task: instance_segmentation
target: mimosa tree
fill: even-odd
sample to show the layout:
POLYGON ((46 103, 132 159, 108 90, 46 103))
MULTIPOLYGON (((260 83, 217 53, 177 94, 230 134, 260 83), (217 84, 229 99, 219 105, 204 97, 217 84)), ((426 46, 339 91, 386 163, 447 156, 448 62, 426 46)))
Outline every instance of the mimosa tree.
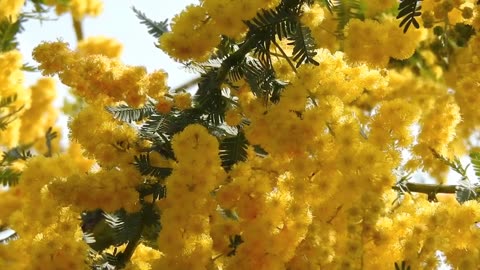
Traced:
POLYGON ((29 0, 39 15, 54 6, 58 14, 70 11, 79 45, 75 47, 59 40, 44 41, 31 52, 39 67, 24 65, 14 36, 23 30, 22 23, 37 16, 20 11, 25 0, 0 0, 0 142, 4 153, 0 165, 0 183, 8 187, 0 192, 0 227, 16 232, 0 246, 0 269, 399 269, 438 269, 441 255, 453 269, 477 269, 480 264, 480 190, 476 177, 480 177, 479 129, 480 109, 480 4, 470 0, 332 0, 200 0, 169 20, 153 20, 134 7, 132 11, 158 41, 156 46, 196 74, 198 78, 175 89, 168 86, 161 66, 150 74, 144 67, 126 65, 119 60, 122 45, 110 38, 83 37, 82 18, 102 12, 100 0, 29 0), (54 125, 60 111, 51 105, 57 94, 52 76, 70 88, 77 101, 62 110, 72 117, 68 125, 69 145, 59 144, 62 129, 54 125), (23 85, 24 71, 46 75, 30 88, 23 85), (469 156, 467 163, 459 158, 469 156))

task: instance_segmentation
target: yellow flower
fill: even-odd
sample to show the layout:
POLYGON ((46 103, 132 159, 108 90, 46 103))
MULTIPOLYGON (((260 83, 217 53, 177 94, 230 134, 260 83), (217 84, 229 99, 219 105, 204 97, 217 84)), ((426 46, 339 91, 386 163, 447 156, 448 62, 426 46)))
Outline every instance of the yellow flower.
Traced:
POLYGON ((174 105, 181 110, 184 110, 190 108, 192 103, 191 94, 189 93, 179 93, 181 94, 176 94, 174 97, 174 105))
POLYGON ((0 21, 2 21, 8 18, 11 22, 15 22, 17 19, 21 9, 25 2, 25 0, 0 0, 0 7, 1 5, 0 12, 0 21))
POLYGON ((104 55, 110 58, 116 58, 120 57, 123 48, 121 43, 112 38, 103 37, 102 35, 97 37, 91 37, 84 39, 79 42, 77 50, 80 54, 89 55, 99 54, 104 55))

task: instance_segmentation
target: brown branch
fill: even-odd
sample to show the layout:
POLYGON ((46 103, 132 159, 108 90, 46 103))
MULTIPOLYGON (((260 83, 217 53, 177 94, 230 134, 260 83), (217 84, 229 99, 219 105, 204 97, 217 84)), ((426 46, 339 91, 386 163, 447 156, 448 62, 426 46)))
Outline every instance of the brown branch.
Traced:
POLYGON ((77 41, 78 42, 82 40, 83 40, 84 36, 83 34, 83 30, 81 21, 76 19, 72 17, 74 30, 76 35, 77 41))
POLYGON ((405 188, 405 191, 420 193, 429 194, 435 194, 442 193, 453 194, 457 192, 458 186, 456 185, 449 185, 429 184, 428 184, 408 182, 404 184, 400 184, 400 186, 394 186, 393 189, 396 190, 401 190, 401 186, 405 188))

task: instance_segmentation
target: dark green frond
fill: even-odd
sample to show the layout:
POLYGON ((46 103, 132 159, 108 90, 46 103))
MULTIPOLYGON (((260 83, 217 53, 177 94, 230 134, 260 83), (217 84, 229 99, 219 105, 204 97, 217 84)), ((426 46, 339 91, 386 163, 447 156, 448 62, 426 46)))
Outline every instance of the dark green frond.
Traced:
POLYGON ((7 19, 0 21, 0 52, 4 52, 12 50, 18 47, 18 42, 16 39, 16 35, 20 33, 24 30, 22 23, 26 22, 26 18, 20 15, 17 21, 13 22, 7 19))
POLYGON ((243 73, 246 80, 249 84, 252 90, 255 95, 264 99, 265 103, 269 100, 273 102, 277 102, 279 100, 281 92, 286 85, 280 81, 276 79, 275 74, 273 68, 264 68, 258 60, 249 58, 242 67, 243 67, 243 73))
POLYGON ((169 31, 168 28, 168 20, 160 21, 161 22, 154 21, 150 19, 142 12, 138 10, 134 7, 132 5, 132 9, 142 24, 146 25, 148 29, 148 33, 158 39, 160 36, 169 31))
POLYGON ((38 72, 38 68, 35 66, 28 64, 30 63, 25 63, 24 65, 23 63, 22 69, 23 71, 30 72, 38 72))
POLYGON ((289 40, 292 41, 288 44, 294 46, 293 51, 293 61, 297 62, 296 67, 298 68, 301 64, 306 63, 314 64, 315 65, 320 65, 317 61, 313 59, 316 54, 315 49, 315 45, 313 37, 311 36, 311 32, 309 28, 298 24, 295 33, 289 40))
POLYGON ((471 200, 475 200, 478 196, 478 195, 475 190, 478 188, 478 185, 471 184, 470 182, 466 181, 461 181, 457 187, 455 194, 456 200, 461 204, 462 204, 467 201, 471 200))
POLYGON ((169 116, 164 114, 154 113, 150 115, 149 115, 147 120, 145 122, 141 127, 140 130, 140 134, 144 137, 148 138, 159 135, 159 133, 165 133, 168 129, 171 120, 169 116))
POLYGON ((13 103, 17 100, 17 95, 12 95, 14 96, 2 97, 0 100, 0 108, 2 108, 7 107, 13 103))
POLYGON ((150 163, 149 154, 142 154, 138 156, 134 156, 135 160, 134 164, 142 175, 146 175, 165 178, 165 177, 169 176, 172 170, 171 168, 164 168, 152 166, 150 163))
POLYGON ((18 184, 21 173, 14 170, 10 168, 0 168, 0 184, 4 186, 13 186, 17 184, 18 184))
POLYGON ((480 180, 480 152, 472 152, 471 154, 470 152, 471 163, 473 166, 475 174, 476 175, 478 180, 480 180))
POLYGON ((338 37, 343 38, 343 30, 350 20, 355 18, 363 20, 364 18, 361 1, 359 0, 332 0, 333 6, 332 8, 333 12, 336 16, 336 20, 338 21, 337 32, 338 37))
POLYGON ((194 97, 195 108, 201 111, 206 114, 206 118, 207 122, 213 125, 219 125, 224 122, 225 113, 227 109, 227 97, 223 96, 223 95, 218 83, 216 73, 214 72, 210 72, 201 77, 204 79, 199 83, 199 89, 194 97))
POLYGON ((111 107, 109 106, 105 107, 106 110, 113 115, 114 118, 129 123, 139 121, 151 115, 155 112, 155 108, 153 104, 149 103, 143 107, 137 108, 133 108, 123 104, 115 107, 111 107))
POLYGON ((400 2, 399 9, 398 7, 399 12, 396 18, 399 19, 403 18, 401 22, 400 23, 399 28, 404 27, 403 32, 406 33, 411 24, 413 24, 415 28, 419 29, 419 24, 415 17, 417 17, 421 15, 421 6, 420 4, 421 0, 403 0, 400 2))
POLYGON ((3 157, 2 164, 5 163, 11 163, 19 159, 26 160, 32 156, 31 152, 28 150, 32 145, 33 144, 29 144, 27 145, 22 145, 15 147, 3 152, 3 157))
POLYGON ((332 13, 333 15, 333 10, 334 4, 332 0, 324 0, 320 1, 325 5, 323 6, 326 6, 331 15, 332 13))
POLYGON ((236 136, 224 138, 220 144, 220 157, 222 161, 222 166, 226 171, 230 170, 232 166, 238 162, 246 160, 247 156, 247 152, 248 142, 243 132, 240 131, 236 136))
POLYGON ((113 229, 114 235, 114 241, 113 245, 118 246, 128 242, 131 239, 138 233, 139 229, 142 225, 141 223, 142 219, 142 215, 138 212, 132 213, 126 213, 123 209, 112 214, 105 213, 104 215, 106 223, 113 229))
POLYGON ((158 183, 144 183, 137 187, 137 190, 139 193, 141 200, 143 200, 143 198, 147 196, 152 195, 154 201, 157 200, 161 199, 166 197, 166 191, 167 193, 166 187, 164 184, 158 183))

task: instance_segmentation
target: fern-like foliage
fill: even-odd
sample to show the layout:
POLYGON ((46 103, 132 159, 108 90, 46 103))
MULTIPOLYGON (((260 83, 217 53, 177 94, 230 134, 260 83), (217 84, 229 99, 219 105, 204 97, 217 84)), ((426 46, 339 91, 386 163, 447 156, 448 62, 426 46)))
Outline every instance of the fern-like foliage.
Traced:
POLYGON ((313 59, 316 54, 315 49, 315 45, 313 37, 311 36, 311 32, 309 28, 298 24, 296 26, 296 30, 293 36, 288 39, 292 42, 287 44, 294 46, 293 51, 293 60, 297 62, 296 67, 298 68, 301 64, 306 63, 314 64, 315 65, 320 65, 317 61, 313 59))
POLYGON ((228 98, 223 95, 218 83, 217 79, 217 75, 214 69, 208 73, 203 76, 203 80, 199 84, 199 89, 194 97, 195 108, 206 114, 206 121, 214 126, 218 126, 224 122, 225 114, 227 108, 228 98))
POLYGON ((155 136, 159 136, 166 131, 171 123, 172 118, 165 114, 153 113, 148 118, 145 122, 141 127, 140 131, 143 136, 149 138, 151 138, 155 136))
POLYGON ((138 156, 135 156, 135 160, 134 164, 142 175, 159 177, 164 178, 170 175, 170 174, 172 170, 171 168, 163 168, 150 165, 150 161, 149 154, 142 154, 138 156))
POLYGON ((471 165, 472 163, 475 174, 476 175, 478 180, 480 180, 480 152, 472 152, 471 154, 470 152, 471 165))
POLYGON ((16 171, 12 169, 7 167, 8 168, 0 168, 0 184, 2 184, 4 186, 13 186, 17 184, 19 184, 18 183, 21 173, 16 171))
POLYGON ((400 3, 398 10, 399 10, 399 13, 396 18, 399 19, 403 18, 401 22, 400 23, 399 28, 404 27, 403 31, 405 34, 412 23, 414 27, 418 29, 419 28, 419 24, 415 17, 417 17, 421 15, 421 8, 420 1, 422 0, 402 0, 400 3))
POLYGON ((107 224, 111 227, 114 233, 114 241, 112 244, 116 246, 119 246, 125 243, 127 243, 138 233, 139 229, 142 225, 141 223, 142 219, 142 215, 138 212, 127 214, 124 210, 120 210, 112 214, 104 213, 105 220, 107 224))
POLYGON ((230 170, 233 165, 240 161, 246 160, 247 156, 247 152, 248 142, 243 132, 238 132, 238 134, 234 136, 224 138, 220 144, 220 157, 222 161, 222 165, 226 171, 230 170))
MULTIPOLYGON (((7 113, 6 114, 0 113, 0 130, 5 130, 9 123, 15 119, 15 114, 16 114, 23 109, 23 105, 22 107, 7 113)), ((15 95, 11 95, 13 96, 9 96, 0 98, 0 109, 3 108, 7 108, 11 105, 17 100, 17 96, 15 95)))
POLYGON ((150 100, 145 106, 138 108, 132 108, 124 104, 114 107, 108 106, 104 108, 115 117, 114 118, 118 120, 130 123, 142 120, 147 117, 151 115, 155 112, 155 107, 153 101, 150 100))
POLYGON ((338 22, 337 29, 336 33, 339 38, 343 38, 343 30, 350 20, 355 18, 363 20, 364 18, 362 4, 360 0, 332 0, 331 3, 332 4, 331 8, 334 14, 336 19, 338 22))
POLYGON ((288 39, 293 47, 293 58, 297 63, 297 67, 304 63, 319 64, 313 58, 316 54, 314 50, 315 45, 310 33, 310 29, 302 25, 299 19, 302 13, 302 4, 306 3, 309 4, 309 1, 283 1, 277 8, 258 12, 256 17, 249 21, 245 22, 249 29, 247 38, 257 38, 258 40, 253 51, 258 58, 266 68, 271 67, 271 57, 270 48, 272 44, 278 48, 277 40, 288 39))
POLYGON ((249 84, 253 93, 264 100, 265 104, 269 101, 276 102, 279 100, 281 91, 283 90, 286 84, 277 79, 276 80, 275 71, 270 67, 264 67, 259 60, 251 57, 246 57, 242 63, 231 69, 227 77, 229 81, 234 82, 244 78, 249 84))
POLYGON ((26 20, 25 16, 20 15, 18 19, 14 23, 10 20, 6 19, 0 21, 0 52, 4 52, 12 50, 18 47, 18 42, 16 39, 16 35, 22 32, 24 29, 22 25, 26 20))
POLYGON ((154 37, 158 39, 160 36, 169 31, 168 28, 168 20, 160 21, 161 22, 154 21, 150 19, 142 12, 138 10, 134 7, 132 5, 132 9, 142 24, 146 25, 148 29, 148 33, 152 35, 154 37))
POLYGON ((407 265, 405 261, 402 261, 400 264, 396 262, 394 264, 395 270, 411 270, 411 267, 408 265, 407 265))

